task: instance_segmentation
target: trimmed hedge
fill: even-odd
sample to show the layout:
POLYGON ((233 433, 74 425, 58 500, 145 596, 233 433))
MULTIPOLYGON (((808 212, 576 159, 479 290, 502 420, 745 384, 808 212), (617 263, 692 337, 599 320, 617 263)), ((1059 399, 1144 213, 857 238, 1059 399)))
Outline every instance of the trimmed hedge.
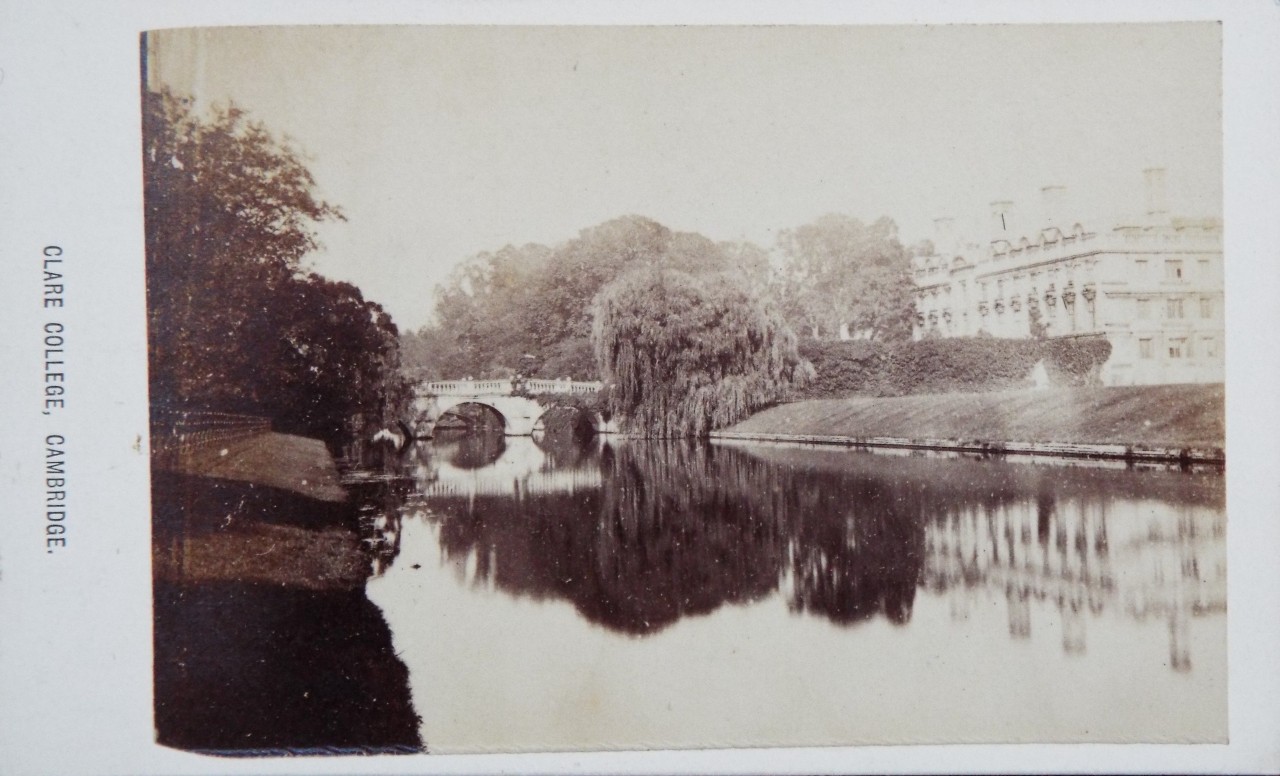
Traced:
POLYGON ((978 338, 931 339, 895 344, 863 341, 802 341, 799 353, 813 363, 817 376, 796 398, 812 398, 851 395, 895 396, 928 393, 995 391, 1030 386, 1035 365, 1042 362, 1051 385, 1072 386, 1099 384, 1098 370, 1111 354, 1111 344, 1102 337, 1051 339, 1053 340, 978 338))

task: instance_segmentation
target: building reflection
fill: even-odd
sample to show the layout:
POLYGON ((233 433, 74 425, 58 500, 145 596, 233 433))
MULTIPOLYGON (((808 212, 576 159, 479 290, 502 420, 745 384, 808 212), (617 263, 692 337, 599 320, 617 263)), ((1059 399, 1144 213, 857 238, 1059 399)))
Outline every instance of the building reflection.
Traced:
POLYGON ((1187 473, 888 456, 827 450, 723 447, 685 442, 600 441, 563 451, 525 439, 508 439, 499 444, 464 441, 424 446, 413 455, 414 490, 372 517, 386 568, 398 550, 399 521, 384 510, 438 523, 441 552, 465 583, 521 597, 569 600, 585 618, 616 631, 639 636, 657 632, 682 618, 779 594, 797 615, 820 616, 842 627, 879 617, 899 626, 910 623, 918 594, 943 597, 954 619, 968 619, 976 608, 1003 599, 1010 639, 1029 639, 1047 611, 1058 619, 1064 653, 1085 653, 1090 621, 1106 615, 1168 622, 1171 667, 1190 670, 1189 618, 1225 609, 1225 517, 1221 475, 1187 473))
POLYGON ((948 596, 954 615, 963 617, 973 601, 1005 597, 1010 637, 1030 638, 1032 601, 1055 609, 1060 622, 1064 653, 1086 652, 1088 620, 1107 611, 1119 611, 1132 619, 1162 618, 1168 622, 1171 667, 1182 672, 1191 668, 1188 640, 1189 618, 1202 613, 1226 611, 1225 513, 1207 503, 1170 503, 1149 499, 1118 499, 1101 496, 1056 497, 1051 491, 1040 491, 1036 496, 988 508, 954 508, 925 524, 924 586, 948 596))

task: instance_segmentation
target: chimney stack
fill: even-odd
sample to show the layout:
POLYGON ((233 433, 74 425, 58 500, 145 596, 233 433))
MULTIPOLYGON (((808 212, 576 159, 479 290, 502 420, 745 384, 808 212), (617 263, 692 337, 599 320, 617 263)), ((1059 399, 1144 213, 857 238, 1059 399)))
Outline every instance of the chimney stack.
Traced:
POLYGON ((1012 241, 1017 234, 1014 228, 1013 215, 1013 202, 1005 200, 991 202, 991 227, 994 235, 993 239, 1006 239, 1012 241))
POLYGON ((1041 195, 1043 210, 1043 228, 1055 227, 1062 228, 1064 216, 1064 206, 1066 187, 1061 185, 1049 185, 1041 188, 1041 195))
POLYGON ((1167 215, 1167 208, 1165 196, 1165 168, 1154 167, 1143 170, 1145 182, 1147 206, 1147 215, 1154 220, 1167 215))

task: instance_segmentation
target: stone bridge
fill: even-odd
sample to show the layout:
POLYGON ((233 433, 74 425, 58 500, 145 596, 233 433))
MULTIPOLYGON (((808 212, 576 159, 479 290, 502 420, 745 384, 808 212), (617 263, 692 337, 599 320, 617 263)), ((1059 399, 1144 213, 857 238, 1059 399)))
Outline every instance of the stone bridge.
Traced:
MULTIPOLYGON (((543 406, 530 396, 536 395, 566 394, 594 394, 601 389, 602 383, 559 380, 506 378, 506 379, 436 381, 419 383, 415 393, 413 430, 417 438, 428 438, 433 435, 435 424, 442 415, 463 404, 478 404, 493 410, 502 418, 504 433, 508 436, 529 436, 540 427, 543 414, 555 405, 543 406)), ((592 413, 591 422, 598 431, 612 431, 612 424, 606 423, 598 413, 592 413)))

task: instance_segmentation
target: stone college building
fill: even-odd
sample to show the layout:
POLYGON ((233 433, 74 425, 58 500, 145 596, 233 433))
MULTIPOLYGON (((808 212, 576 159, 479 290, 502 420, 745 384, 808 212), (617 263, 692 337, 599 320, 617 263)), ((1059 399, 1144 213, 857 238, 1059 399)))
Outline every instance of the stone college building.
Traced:
POLYGON ((1105 385, 1220 382, 1224 380, 1222 226, 1219 219, 1172 217, 1165 205, 1165 170, 1145 169, 1146 215, 1121 221, 1105 230, 1090 231, 1085 224, 1063 219, 1064 186, 1046 186, 1041 190, 1043 210, 1039 222, 1019 230, 1010 201, 991 202, 991 230, 1002 237, 980 245, 959 240, 951 218, 936 218, 935 254, 913 258, 917 294, 915 338, 975 336, 985 332, 996 337, 1104 337, 1112 343, 1112 355, 1101 371, 1105 385))

